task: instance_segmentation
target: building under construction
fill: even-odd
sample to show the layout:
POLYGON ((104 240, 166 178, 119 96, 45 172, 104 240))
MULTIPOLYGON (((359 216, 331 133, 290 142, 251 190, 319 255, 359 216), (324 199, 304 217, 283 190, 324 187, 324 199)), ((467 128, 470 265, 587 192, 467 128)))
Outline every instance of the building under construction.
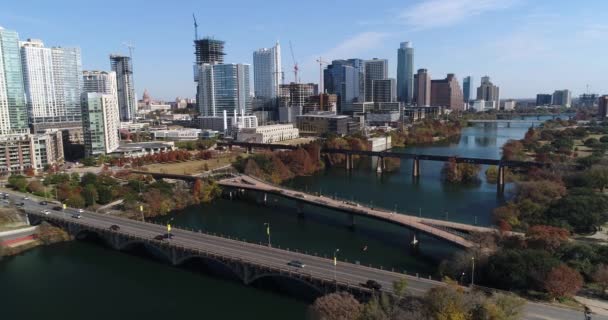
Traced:
POLYGON ((210 39, 212 38, 195 39, 194 41, 196 64, 199 66, 206 63, 211 64, 222 64, 224 61, 224 46, 225 42, 220 40, 210 39))

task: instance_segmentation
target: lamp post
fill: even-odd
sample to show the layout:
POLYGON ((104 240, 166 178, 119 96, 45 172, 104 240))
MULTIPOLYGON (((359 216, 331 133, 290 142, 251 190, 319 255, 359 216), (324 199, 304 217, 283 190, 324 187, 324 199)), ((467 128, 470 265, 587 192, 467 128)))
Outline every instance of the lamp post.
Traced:
POLYGON ((336 291, 337 289, 337 277, 336 273, 337 265, 337 255, 340 250, 341 249, 335 249, 334 254, 334 262, 333 260, 334 268, 334 279, 336 287, 336 291))
POLYGON ((271 223, 267 222, 263 224, 266 226, 266 230, 267 238, 268 247, 271 247, 270 228, 270 224, 271 223))
POLYGON ((140 205, 139 207, 141 215, 142 221, 143 222, 145 222, 144 210, 143 205, 140 205))
POLYGON ((474 286, 474 282, 475 266, 475 257, 472 257, 471 260, 472 260, 472 264, 471 279, 471 286, 474 286))

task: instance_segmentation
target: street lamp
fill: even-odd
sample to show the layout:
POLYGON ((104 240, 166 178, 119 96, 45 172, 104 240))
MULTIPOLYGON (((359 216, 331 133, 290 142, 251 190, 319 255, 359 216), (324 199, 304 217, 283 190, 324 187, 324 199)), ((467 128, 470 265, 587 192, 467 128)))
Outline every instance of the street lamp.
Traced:
POLYGON ((141 215, 142 221, 143 222, 145 222, 144 210, 143 205, 140 205, 139 207, 141 215))
POLYGON ((171 226, 170 221, 171 223, 174 219, 174 217, 172 217, 172 218, 168 220, 167 225, 167 238, 170 239, 171 239, 171 226))
POLYGON ((337 278, 336 274, 337 264, 337 255, 340 250, 341 249, 335 249, 334 254, 334 262, 333 260, 334 268, 334 279, 336 287, 337 290, 337 278))
POLYGON ((474 281, 475 265, 475 257, 472 257, 471 260, 472 260, 472 264, 471 279, 471 286, 474 286, 474 281))
POLYGON ((270 232, 270 223, 268 222, 263 224, 266 226, 266 230, 267 238, 268 247, 271 247, 270 232))

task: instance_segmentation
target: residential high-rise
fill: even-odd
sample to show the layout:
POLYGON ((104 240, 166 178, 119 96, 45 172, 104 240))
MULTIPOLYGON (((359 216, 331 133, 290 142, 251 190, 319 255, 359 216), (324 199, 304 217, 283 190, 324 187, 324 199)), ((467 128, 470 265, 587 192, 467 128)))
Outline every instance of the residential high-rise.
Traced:
POLYGON ((271 48, 264 48, 256 50, 253 54, 254 84, 254 93, 256 98, 267 99, 275 99, 279 94, 279 87, 281 83, 282 74, 281 65, 281 53, 280 44, 277 42, 275 46, 271 48))
POLYGON ((242 115, 251 113, 250 80, 250 66, 247 64, 203 64, 199 67, 198 76, 197 103, 201 115, 206 117, 213 116, 222 116, 224 110, 229 115, 236 113, 242 115))
POLYGON ((605 121, 608 116, 608 95, 605 95, 598 98, 598 119, 601 121, 605 121))
POLYGON ((468 76, 463 79, 463 98, 464 102, 468 102, 474 99, 473 94, 473 89, 474 87, 473 82, 473 78, 470 76, 468 76))
POLYGON ((431 102, 431 77, 427 70, 428 69, 419 69, 415 77, 414 85, 415 87, 415 100, 417 106, 430 106, 431 102))
POLYGON ((496 107, 498 107, 500 99, 499 96, 499 87, 494 85, 490 80, 490 76, 484 76, 481 80, 481 85, 477 89, 477 100, 483 100, 487 102, 493 102, 496 107))
POLYGON ((552 103, 552 95, 550 94, 537 94, 536 99, 536 106, 550 106, 552 103))
POLYGON ((386 102, 395 102, 397 98, 396 93, 397 88, 396 87, 396 81, 393 77, 389 79, 385 79, 373 80, 373 84, 372 86, 373 90, 373 94, 372 101, 377 103, 386 102))
POLYGON ((445 79, 431 81, 431 106, 442 106, 452 110, 464 110, 464 103, 460 86, 454 74, 448 74, 445 79))
POLYGON ((364 61, 365 83, 365 102, 373 102, 373 95, 374 97, 373 88, 373 81, 376 80, 387 79, 388 75, 388 59, 379 59, 375 58, 373 59, 364 61))
POLYGON ((116 73, 113 71, 109 72, 103 71, 82 71, 83 85, 83 92, 98 93, 112 94, 117 95, 117 86, 116 73))
POLYGON ((20 51, 19 40, 17 32, 5 29, 0 26, 0 135, 15 133, 28 133, 28 116, 27 112, 20 51))
POLYGON ((119 147, 119 131, 120 127, 119 108, 117 103, 116 94, 109 94, 97 92, 86 92, 82 94, 82 117, 85 146, 85 156, 92 156, 111 153, 119 147))
POLYGON ((413 65, 414 57, 414 51, 411 42, 402 42, 398 50, 397 73, 397 89, 398 101, 406 103, 412 103, 414 96, 414 69, 413 65))
POLYGON ((127 56, 119 55, 110 55, 111 68, 116 74, 118 99, 118 103, 120 112, 120 121, 131 121, 134 119, 137 104, 133 80, 133 70, 131 58, 127 56))
POLYGON ((571 93, 569 90, 565 89, 563 90, 557 90, 553 93, 553 97, 552 105, 560 106, 569 108, 571 105, 571 93))
POLYGON ((324 80, 325 90, 330 94, 336 94, 338 97, 338 113, 352 112, 352 102, 363 102, 365 98, 365 72, 363 59, 350 59, 348 60, 333 60, 324 71, 324 80))
POLYGON ((23 76, 30 121, 36 126, 40 124, 76 122, 81 122, 80 95, 82 90, 81 65, 81 56, 79 48, 45 47, 41 40, 30 39, 20 43, 21 49, 23 76))

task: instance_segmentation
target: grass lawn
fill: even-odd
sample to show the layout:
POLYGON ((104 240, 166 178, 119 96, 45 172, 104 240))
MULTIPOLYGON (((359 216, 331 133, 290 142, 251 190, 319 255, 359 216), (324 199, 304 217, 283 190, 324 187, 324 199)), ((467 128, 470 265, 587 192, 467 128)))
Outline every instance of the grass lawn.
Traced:
POLYGON ((200 173, 206 171, 205 169, 211 170, 231 164, 236 159, 237 153, 230 154, 223 154, 216 158, 205 160, 196 160, 172 163, 162 163, 146 165, 143 167, 148 169, 149 172, 153 172, 173 174, 183 174, 188 175, 200 173))

